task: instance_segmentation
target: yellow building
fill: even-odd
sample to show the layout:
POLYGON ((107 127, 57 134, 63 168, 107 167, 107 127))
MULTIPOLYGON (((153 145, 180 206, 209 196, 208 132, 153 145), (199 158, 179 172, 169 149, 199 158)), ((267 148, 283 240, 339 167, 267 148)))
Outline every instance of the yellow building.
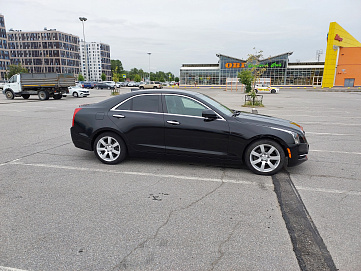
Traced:
POLYGON ((327 87, 329 88, 335 85, 336 68, 339 57, 339 49, 343 47, 361 47, 361 43, 358 41, 338 24, 335 22, 331 22, 329 28, 327 39, 327 45, 325 63, 323 76, 322 87, 327 87))

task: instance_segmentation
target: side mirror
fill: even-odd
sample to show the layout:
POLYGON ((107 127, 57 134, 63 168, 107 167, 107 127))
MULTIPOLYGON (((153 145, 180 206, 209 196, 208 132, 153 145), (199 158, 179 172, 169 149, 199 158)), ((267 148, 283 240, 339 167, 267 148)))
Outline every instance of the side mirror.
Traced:
POLYGON ((207 109, 202 112, 202 117, 204 117, 206 121, 210 121, 214 120, 218 118, 218 116, 213 110, 207 109))

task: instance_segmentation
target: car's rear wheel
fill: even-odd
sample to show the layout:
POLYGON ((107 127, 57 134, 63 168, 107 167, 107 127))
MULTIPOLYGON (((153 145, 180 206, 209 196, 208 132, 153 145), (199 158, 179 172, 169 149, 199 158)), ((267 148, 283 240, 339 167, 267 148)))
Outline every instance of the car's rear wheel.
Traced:
POLYGON ((262 139, 254 142, 246 149, 245 156, 245 162, 250 170, 257 174, 264 175, 271 175, 275 174, 281 170, 284 166, 285 162, 285 155, 284 151, 280 145, 272 140, 266 139, 262 139))
POLYGON ((73 96, 76 97, 78 97, 78 93, 77 92, 73 92, 73 96))
POLYGON ((124 160, 126 156, 127 152, 126 146, 124 142, 120 136, 111 132, 107 132, 102 134, 97 137, 94 143, 94 152, 98 159, 102 162, 106 164, 116 164, 124 160))
POLYGON ((276 93, 276 90, 274 89, 272 89, 271 92, 271 93, 275 94, 273 93, 276 93))

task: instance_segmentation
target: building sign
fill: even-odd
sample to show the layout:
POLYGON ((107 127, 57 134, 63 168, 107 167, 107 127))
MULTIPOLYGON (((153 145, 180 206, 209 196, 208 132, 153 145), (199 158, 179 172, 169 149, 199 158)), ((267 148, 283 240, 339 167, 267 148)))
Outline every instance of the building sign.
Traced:
POLYGON ((257 64, 259 65, 250 64, 249 63, 248 68, 254 68, 252 67, 259 68, 264 68, 262 67, 266 68, 270 67, 273 68, 282 67, 282 64, 280 63, 273 62, 275 63, 270 64, 272 63, 268 64, 269 63, 265 64, 257 64))
POLYGON ((232 69, 237 68, 254 68, 252 67, 259 68, 273 68, 282 67, 282 65, 283 64, 274 62, 275 63, 260 64, 254 65, 256 64, 248 64, 246 67, 246 63, 225 63, 225 68, 229 69, 232 68, 232 69))
POLYGON ((225 63, 225 68, 245 68, 245 64, 247 63, 225 63))
POLYGON ((337 33, 334 39, 341 42, 343 39, 344 38, 341 38, 337 33))

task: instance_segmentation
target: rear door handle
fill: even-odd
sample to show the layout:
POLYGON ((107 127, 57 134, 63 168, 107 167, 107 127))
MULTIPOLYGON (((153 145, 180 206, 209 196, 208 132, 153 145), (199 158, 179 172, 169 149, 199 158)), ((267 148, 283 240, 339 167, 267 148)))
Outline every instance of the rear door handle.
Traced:
POLYGON ((125 118, 125 116, 123 115, 113 115, 113 117, 118 118, 125 118))
POLYGON ((178 121, 168 120, 167 123, 170 124, 175 125, 179 125, 180 123, 178 121))

